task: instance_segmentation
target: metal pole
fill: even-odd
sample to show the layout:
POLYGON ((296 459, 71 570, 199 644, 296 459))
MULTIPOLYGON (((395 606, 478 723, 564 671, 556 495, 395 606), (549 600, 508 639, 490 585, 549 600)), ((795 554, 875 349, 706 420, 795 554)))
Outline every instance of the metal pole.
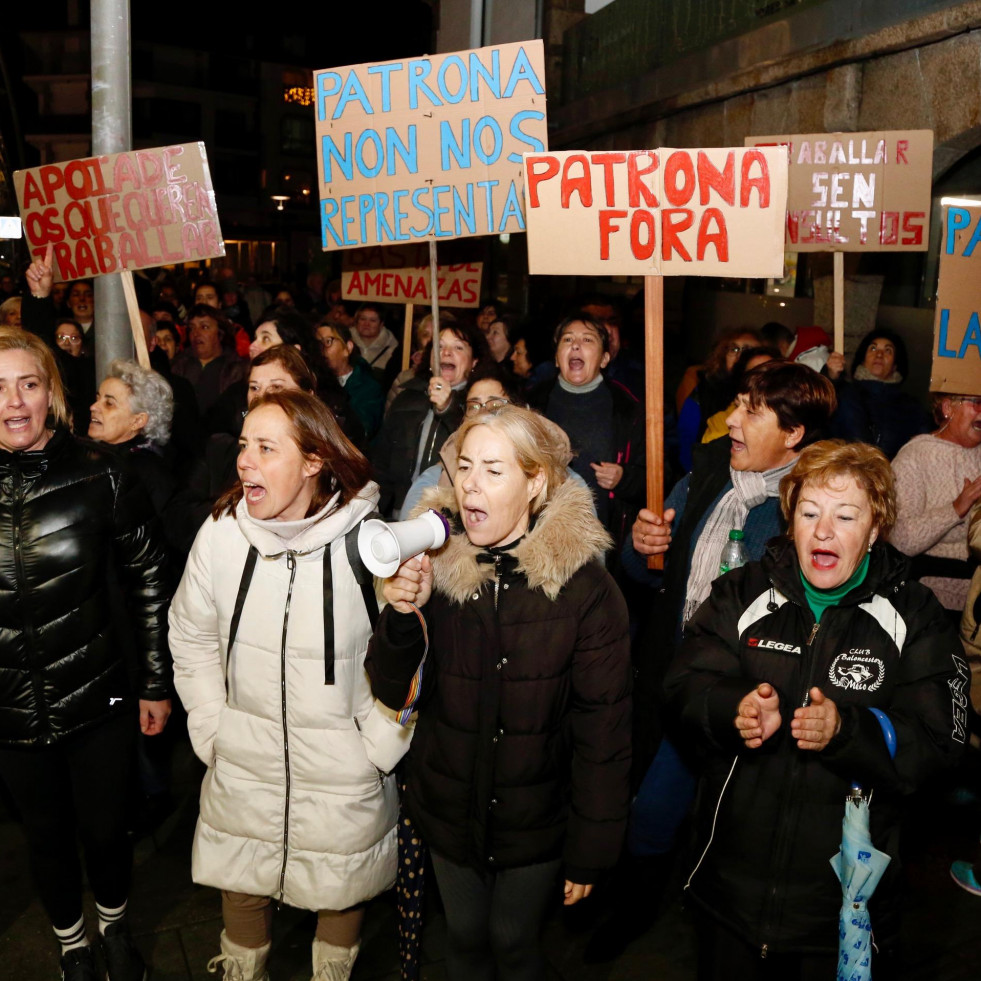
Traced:
POLYGON ((484 8, 484 4, 483 0, 471 0, 470 5, 470 48, 480 48, 483 44, 484 8))
MULTIPOLYGON (((91 0, 92 155, 112 154, 130 150, 132 146, 131 111, 130 0, 91 0)), ((95 303, 95 352, 97 380, 102 380, 113 358, 133 358, 134 348, 120 275, 97 276, 94 281, 95 303)))

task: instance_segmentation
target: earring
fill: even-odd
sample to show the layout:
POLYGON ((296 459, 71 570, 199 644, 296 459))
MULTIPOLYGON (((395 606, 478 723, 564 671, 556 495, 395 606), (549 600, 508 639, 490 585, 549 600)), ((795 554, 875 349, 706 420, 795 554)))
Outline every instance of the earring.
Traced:
POLYGON ((872 550, 873 544, 874 543, 870 541, 868 545, 867 551, 870 553, 872 550))

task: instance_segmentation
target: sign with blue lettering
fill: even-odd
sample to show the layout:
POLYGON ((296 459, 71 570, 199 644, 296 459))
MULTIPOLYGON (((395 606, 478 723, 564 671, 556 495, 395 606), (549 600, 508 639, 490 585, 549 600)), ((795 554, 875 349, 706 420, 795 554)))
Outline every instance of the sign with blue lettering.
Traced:
POLYGON ((429 57, 328 69, 315 73, 316 131, 323 250, 329 250, 525 231, 522 154, 547 148, 543 41, 534 40, 429 57))
POLYGON ((981 324, 979 318, 981 299, 977 286, 981 273, 981 201, 968 201, 945 203, 943 218, 943 236, 940 246, 940 269, 936 310, 933 360, 930 390, 954 394, 981 395, 981 324))

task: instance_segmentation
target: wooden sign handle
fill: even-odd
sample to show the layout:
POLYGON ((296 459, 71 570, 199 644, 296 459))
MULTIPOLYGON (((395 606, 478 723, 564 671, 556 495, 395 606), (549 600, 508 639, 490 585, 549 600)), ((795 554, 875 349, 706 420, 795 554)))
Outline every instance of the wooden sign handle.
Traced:
POLYGON ((432 318, 432 373, 434 377, 439 374, 440 354, 439 319, 438 274, 436 241, 432 238, 429 242, 431 306, 432 318))
POLYGON ((408 369, 411 357, 412 331, 414 304, 408 302, 405 306, 403 341, 402 364, 401 369, 403 371, 408 369))
MULTIPOLYGON (((664 450, 663 347, 663 276, 651 275, 644 278, 645 325, 646 331, 645 358, 645 401, 647 445, 647 508, 657 515, 663 514, 664 450)), ((648 568, 654 570, 664 569, 664 554, 648 556, 648 568)))
POLYGON ((834 351, 844 354, 844 253, 836 250, 833 254, 833 295, 834 315, 833 319, 834 327, 834 351))
POLYGON ((136 294, 132 271, 124 270, 120 274, 135 347, 138 361, 141 367, 148 370, 151 368, 150 359, 136 294))

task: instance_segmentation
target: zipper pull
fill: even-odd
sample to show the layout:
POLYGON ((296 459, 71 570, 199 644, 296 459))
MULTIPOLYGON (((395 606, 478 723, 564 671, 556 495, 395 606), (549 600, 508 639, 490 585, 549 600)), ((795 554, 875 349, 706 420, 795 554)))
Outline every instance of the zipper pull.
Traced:
POLYGON ((760 956, 763 960, 767 959, 768 953, 768 944, 763 944, 761 948, 760 956))
POLYGON ((810 634, 807 641, 806 646, 811 646, 819 630, 820 623, 819 621, 814 623, 810 634))
POLYGON ((295 567, 295 560, 294 556, 292 552, 287 552, 287 561, 288 569, 292 572, 295 567))

